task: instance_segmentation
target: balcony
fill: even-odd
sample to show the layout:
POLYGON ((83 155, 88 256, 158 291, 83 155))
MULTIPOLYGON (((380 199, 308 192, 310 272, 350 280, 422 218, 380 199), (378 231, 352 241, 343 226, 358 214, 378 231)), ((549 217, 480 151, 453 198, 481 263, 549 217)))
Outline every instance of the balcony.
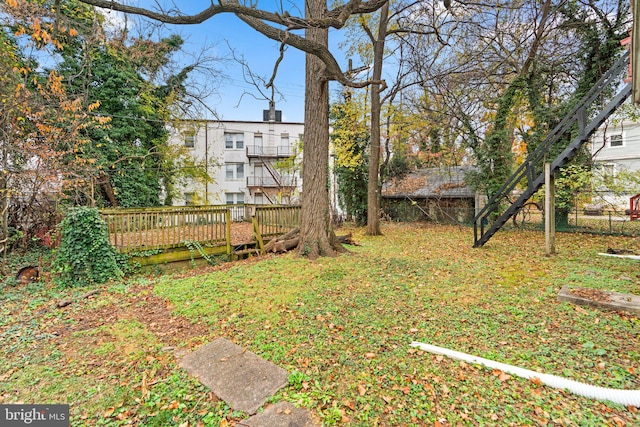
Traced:
POLYGON ((278 188, 297 187, 297 177, 282 177, 278 180, 270 176, 264 177, 257 177, 253 176, 251 177, 247 177, 247 188, 278 188))
POLYGON ((295 156, 295 151, 292 147, 288 146, 267 147, 254 145, 246 145, 246 153, 248 158, 285 158, 295 156))

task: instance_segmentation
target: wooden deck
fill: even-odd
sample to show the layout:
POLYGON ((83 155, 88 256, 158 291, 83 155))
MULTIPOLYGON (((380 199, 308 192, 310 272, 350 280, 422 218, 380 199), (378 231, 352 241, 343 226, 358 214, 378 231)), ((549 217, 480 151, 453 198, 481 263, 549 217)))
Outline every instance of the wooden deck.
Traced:
MULTIPOLYGON (((179 227, 173 227, 169 230, 165 229, 159 229, 139 231, 134 231, 117 234, 111 233, 110 238, 111 244, 121 251, 134 248, 138 250, 151 249, 159 246, 166 247, 171 247, 184 246, 185 242, 218 243, 221 245, 226 245, 226 240, 223 233, 221 238, 212 240, 209 238, 210 226, 206 225, 199 226, 179 227)), ((235 222, 230 224, 230 239, 232 247, 256 241, 253 234, 252 224, 247 222, 235 222)))
POLYGON ((236 258, 261 250, 263 244, 271 238, 285 233, 300 225, 300 206, 274 205, 263 206, 257 205, 234 205, 208 206, 192 206, 122 209, 105 209, 100 212, 106 223, 111 243, 117 251, 130 255, 133 262, 143 265, 150 265, 220 256, 236 258), (259 231, 260 240, 254 234, 254 223, 259 231))

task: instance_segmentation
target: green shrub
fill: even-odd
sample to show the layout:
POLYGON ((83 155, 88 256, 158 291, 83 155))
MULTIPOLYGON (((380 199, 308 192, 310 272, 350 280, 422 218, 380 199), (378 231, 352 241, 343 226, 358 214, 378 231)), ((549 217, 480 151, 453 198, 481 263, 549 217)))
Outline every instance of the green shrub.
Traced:
POLYGON ((109 242, 107 227, 96 208, 82 207, 76 207, 68 210, 60 225, 61 237, 60 246, 56 253, 53 267, 53 271, 57 273, 56 282, 64 287, 73 287, 103 283, 111 279, 121 278, 124 274, 118 264, 118 258, 115 250, 109 242))

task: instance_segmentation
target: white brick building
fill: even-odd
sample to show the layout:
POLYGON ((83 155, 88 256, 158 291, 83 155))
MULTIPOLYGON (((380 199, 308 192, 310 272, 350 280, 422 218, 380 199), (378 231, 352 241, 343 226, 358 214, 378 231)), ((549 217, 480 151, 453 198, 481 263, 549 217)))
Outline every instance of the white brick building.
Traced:
POLYGON ((208 173, 213 179, 212 183, 193 179, 177 187, 173 205, 201 204, 285 204, 298 202, 302 183, 300 178, 301 152, 301 145, 304 128, 304 123, 276 121, 281 117, 280 112, 273 109, 264 111, 264 121, 184 121, 179 128, 171 129, 170 144, 184 146, 196 163, 201 165, 208 164, 208 173))

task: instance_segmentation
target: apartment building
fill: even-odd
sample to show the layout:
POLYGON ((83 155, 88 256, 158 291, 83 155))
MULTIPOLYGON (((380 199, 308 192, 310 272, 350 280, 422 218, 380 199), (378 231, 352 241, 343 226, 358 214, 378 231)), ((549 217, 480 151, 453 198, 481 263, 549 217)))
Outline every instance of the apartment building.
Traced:
POLYGON ((181 184, 174 199, 174 205, 207 204, 286 204, 298 202, 302 184, 300 174, 302 154, 301 145, 304 128, 303 123, 281 121, 281 112, 272 108, 268 110, 263 110, 263 121, 218 121, 214 120, 200 121, 185 121, 171 131, 171 144, 183 145, 198 165, 208 165, 207 170, 212 179, 211 183, 201 180, 191 179, 181 184))

